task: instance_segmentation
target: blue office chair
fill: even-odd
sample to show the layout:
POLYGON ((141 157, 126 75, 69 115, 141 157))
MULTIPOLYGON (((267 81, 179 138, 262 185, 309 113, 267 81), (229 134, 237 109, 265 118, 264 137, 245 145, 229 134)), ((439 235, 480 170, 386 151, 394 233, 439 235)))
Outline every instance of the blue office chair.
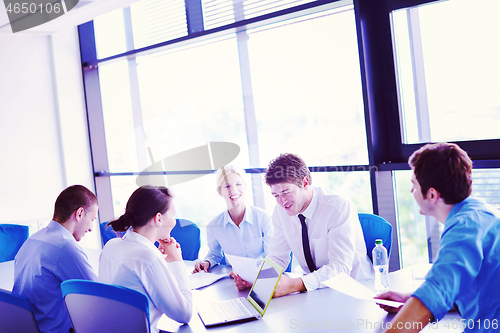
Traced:
POLYGON ((100 223, 100 227, 102 246, 104 247, 105 244, 111 239, 118 237, 122 237, 125 233, 126 232, 118 232, 114 231, 112 227, 106 225, 110 222, 109 221, 100 223))
POLYGON ((170 235, 175 238, 180 245, 182 250, 182 256, 184 260, 194 260, 198 259, 198 256, 201 245, 200 230, 198 226, 194 223, 188 220, 184 219, 176 219, 176 223, 175 227, 171 231, 170 235))
MULTIPOLYGON (((182 252, 182 256, 184 260, 197 260, 199 252, 201 246, 200 231, 199 227, 194 223, 185 219, 176 219, 176 226, 172 229, 171 234, 181 246, 182 252)), ((101 238, 103 247, 111 239, 117 237, 122 237, 126 232, 117 232, 113 230, 111 226, 107 226, 108 222, 100 223, 101 238)), ((154 245, 158 246, 157 241, 154 245)))
POLYGON ((29 236, 29 227, 27 226, 11 224, 0 224, 0 262, 3 262, 13 260, 21 247, 28 238, 29 236))
POLYGON ((130 333, 150 333, 149 309, 148 298, 143 293, 125 287, 84 280, 66 280, 61 285, 61 290, 75 333, 107 333, 111 332, 130 333))
POLYGON ((383 218, 377 215, 364 213, 357 214, 362 228, 366 246, 367 254, 372 262, 372 251, 375 246, 375 239, 382 239, 384 247, 386 248, 388 253, 388 257, 390 257, 391 250, 392 244, 392 225, 387 221, 383 218))
MULTIPOLYGON (((106 222, 100 223, 100 227, 101 237, 102 247, 110 240, 117 237, 121 237, 127 232, 114 231, 112 227, 107 225, 110 221, 106 222)), ((155 246, 158 247, 158 242, 155 242, 155 246)))
POLYGON ((286 272, 291 272, 293 259, 293 254, 291 251, 290 256, 290 261, 288 266, 285 271, 286 272))
POLYGON ((26 333, 40 333, 33 313, 33 308, 29 299, 23 296, 14 294, 0 289, 0 332, 5 333, 17 333, 21 332, 26 333))

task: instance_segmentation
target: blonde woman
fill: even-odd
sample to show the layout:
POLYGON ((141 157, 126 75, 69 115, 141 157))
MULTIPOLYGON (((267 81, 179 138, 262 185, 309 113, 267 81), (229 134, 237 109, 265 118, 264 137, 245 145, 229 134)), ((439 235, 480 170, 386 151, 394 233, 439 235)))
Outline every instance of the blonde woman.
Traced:
POLYGON ((196 263, 193 273, 204 271, 220 263, 223 258, 225 253, 237 256, 252 258, 262 258, 266 256, 269 250, 273 232, 273 228, 270 215, 263 210, 245 203, 246 185, 243 177, 244 171, 232 165, 229 165, 218 170, 216 177, 217 181, 217 192, 226 202, 227 209, 210 222, 207 226, 207 239, 209 251, 203 261, 196 263))

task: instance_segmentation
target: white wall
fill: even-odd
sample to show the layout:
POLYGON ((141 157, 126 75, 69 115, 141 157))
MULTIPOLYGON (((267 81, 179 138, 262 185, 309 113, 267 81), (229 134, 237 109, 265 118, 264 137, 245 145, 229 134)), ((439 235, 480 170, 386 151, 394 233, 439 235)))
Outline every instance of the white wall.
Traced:
MULTIPOLYGON (((81 184, 94 191, 89 142, 82 82, 77 30, 73 28, 51 35, 26 35, 16 34, 0 35, 0 223, 11 223, 32 224, 32 230, 37 228, 37 221, 44 224, 51 220, 53 212, 53 205, 58 194, 66 187, 73 184, 81 184)), ((99 234, 97 230, 82 240, 82 247, 98 247, 99 234)))
POLYGON ((54 74, 56 87, 60 126, 60 130, 62 139, 62 151, 65 169, 66 185, 81 184, 94 191, 94 183, 91 162, 91 156, 85 103, 78 37, 77 29, 75 28, 52 34, 52 41, 53 59, 52 66, 54 74))

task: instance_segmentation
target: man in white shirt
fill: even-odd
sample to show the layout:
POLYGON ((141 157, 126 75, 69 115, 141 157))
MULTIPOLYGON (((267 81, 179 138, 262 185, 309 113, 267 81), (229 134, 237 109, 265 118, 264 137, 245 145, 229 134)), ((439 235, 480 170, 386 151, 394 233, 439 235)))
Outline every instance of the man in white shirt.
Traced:
MULTIPOLYGON (((367 253, 363 235, 356 208, 350 200, 330 190, 312 186, 310 171, 305 163, 299 156, 292 154, 282 154, 269 163, 265 175, 265 179, 278 203, 275 207, 272 218, 275 230, 270 251, 268 256, 284 268, 288 266, 290 259, 290 251, 294 254, 303 270, 310 273, 299 278, 290 278, 282 276, 273 297, 277 297, 296 292, 315 290, 322 287, 322 282, 327 280, 342 272, 347 274, 356 279, 370 279, 372 275, 372 268, 367 253)), ((236 281, 238 288, 245 286, 245 282, 236 281)))

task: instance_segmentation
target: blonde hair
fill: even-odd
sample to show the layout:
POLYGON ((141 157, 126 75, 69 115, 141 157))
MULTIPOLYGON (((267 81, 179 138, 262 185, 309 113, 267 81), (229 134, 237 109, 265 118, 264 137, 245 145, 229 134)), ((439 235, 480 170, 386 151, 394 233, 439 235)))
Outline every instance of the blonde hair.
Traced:
POLYGON ((246 187, 246 182, 244 177, 245 173, 244 170, 234 165, 230 164, 223 167, 217 170, 216 177, 216 188, 217 192, 221 195, 221 187, 225 181, 225 179, 229 174, 234 173, 240 176, 241 177, 244 184, 246 187))

